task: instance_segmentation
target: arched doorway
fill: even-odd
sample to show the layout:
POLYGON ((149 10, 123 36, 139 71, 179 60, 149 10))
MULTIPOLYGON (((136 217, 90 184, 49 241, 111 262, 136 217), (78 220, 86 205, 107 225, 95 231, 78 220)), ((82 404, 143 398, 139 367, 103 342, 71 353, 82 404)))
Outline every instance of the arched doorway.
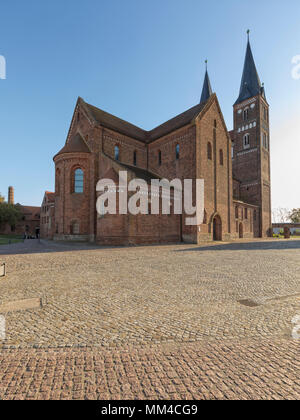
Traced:
POLYGON ((222 222, 220 216, 216 215, 213 220, 213 240, 216 241, 222 241, 222 222))
POLYGON ((242 239, 243 237, 243 223, 240 223, 239 228, 239 238, 242 239))

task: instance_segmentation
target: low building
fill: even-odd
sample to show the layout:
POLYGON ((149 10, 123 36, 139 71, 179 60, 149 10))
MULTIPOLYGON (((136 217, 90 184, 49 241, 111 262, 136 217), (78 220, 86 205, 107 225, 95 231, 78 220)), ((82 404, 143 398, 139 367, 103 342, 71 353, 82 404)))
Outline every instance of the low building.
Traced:
POLYGON ((285 228, 289 228, 292 235, 299 235, 300 237, 300 223, 274 223, 273 226, 273 233, 275 234, 279 234, 283 232, 285 228))
POLYGON ((22 215, 20 220, 15 225, 11 225, 7 224, 1 227, 0 234, 8 235, 11 234, 20 235, 24 235, 34 237, 38 236, 40 232, 40 207, 30 206, 25 206, 18 204, 16 204, 19 208, 22 215))
POLYGON ((47 191, 46 191, 44 195, 44 196, 41 208, 41 213, 40 234, 41 238, 48 239, 53 239, 54 229, 55 224, 54 223, 54 215, 55 197, 55 193, 47 191))

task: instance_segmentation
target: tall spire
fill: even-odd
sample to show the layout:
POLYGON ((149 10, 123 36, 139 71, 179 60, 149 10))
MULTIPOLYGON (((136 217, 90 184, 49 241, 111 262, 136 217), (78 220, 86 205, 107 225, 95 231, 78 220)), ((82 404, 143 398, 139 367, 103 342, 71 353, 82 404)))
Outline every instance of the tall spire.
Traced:
POLYGON ((205 102, 209 99, 213 92, 212 91, 211 85, 208 73, 207 66, 207 60, 205 61, 206 67, 206 72, 201 96, 200 103, 204 103, 205 102))
POLYGON ((257 71, 252 52, 250 42, 249 35, 250 31, 248 29, 247 33, 248 39, 244 67, 241 84, 239 96, 235 104, 241 103, 245 100, 258 95, 259 94, 264 94, 264 90, 262 88, 261 82, 259 77, 257 71))

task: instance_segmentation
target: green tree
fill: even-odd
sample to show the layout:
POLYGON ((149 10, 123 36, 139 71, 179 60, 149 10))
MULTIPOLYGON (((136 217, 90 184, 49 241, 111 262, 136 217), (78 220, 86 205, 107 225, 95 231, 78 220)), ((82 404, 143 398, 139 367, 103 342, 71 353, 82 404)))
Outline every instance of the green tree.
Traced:
POLYGON ((290 212, 289 217, 290 221, 293 223, 300 223, 300 208, 296 209, 294 209, 290 212))
POLYGON ((21 219, 22 215, 22 214, 19 207, 14 205, 3 202, 0 202, 0 226, 6 224, 10 224, 8 225, 13 226, 21 219))

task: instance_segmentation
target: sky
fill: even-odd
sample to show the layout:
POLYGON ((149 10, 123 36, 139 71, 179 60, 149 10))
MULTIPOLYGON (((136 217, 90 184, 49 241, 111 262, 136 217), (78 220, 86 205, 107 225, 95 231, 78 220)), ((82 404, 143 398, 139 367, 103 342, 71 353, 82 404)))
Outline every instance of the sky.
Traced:
POLYGON ((54 166, 52 158, 64 145, 78 95, 100 108, 145 129, 149 130, 191 107, 199 103, 205 70, 204 60, 208 59, 208 68, 213 89, 217 94, 228 129, 232 129, 233 112, 232 107, 238 96, 247 41, 246 30, 250 29, 251 46, 260 78, 265 84, 267 99, 270 104, 271 136, 272 196, 273 207, 300 207, 299 181, 300 177, 300 78, 294 77, 300 74, 292 63, 293 58, 300 54, 300 0, 213 0, 209 1, 197 0, 67 0, 60 1, 13 0, 1 3, 0 52, 6 62, 6 79, 0 79, 0 192, 6 197, 9 184, 15 187, 15 201, 25 205, 41 205, 44 190, 54 190, 54 166))

